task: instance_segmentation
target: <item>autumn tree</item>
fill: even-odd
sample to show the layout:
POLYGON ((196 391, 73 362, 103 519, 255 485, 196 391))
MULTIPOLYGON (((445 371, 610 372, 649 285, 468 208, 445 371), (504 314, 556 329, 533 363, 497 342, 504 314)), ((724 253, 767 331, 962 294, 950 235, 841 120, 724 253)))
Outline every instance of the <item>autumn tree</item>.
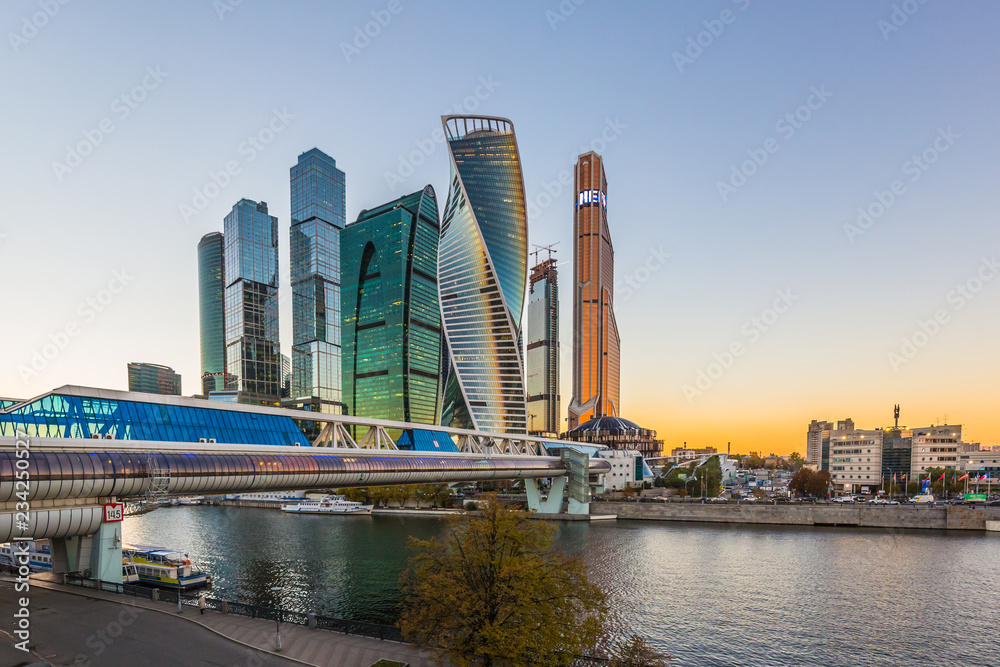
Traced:
POLYGON ((608 667, 665 667, 672 657, 658 652, 641 636, 633 634, 628 638, 615 643, 612 650, 612 655, 607 663, 608 667))
POLYGON ((413 554, 400 582, 405 597, 399 624, 407 641, 434 648, 438 658, 459 666, 484 665, 568 665, 598 642, 607 609, 603 592, 588 580, 587 568, 582 561, 553 548, 555 528, 550 523, 529 519, 528 513, 501 504, 494 493, 480 499, 480 514, 453 519, 443 537, 425 541, 410 537, 409 547, 413 554))

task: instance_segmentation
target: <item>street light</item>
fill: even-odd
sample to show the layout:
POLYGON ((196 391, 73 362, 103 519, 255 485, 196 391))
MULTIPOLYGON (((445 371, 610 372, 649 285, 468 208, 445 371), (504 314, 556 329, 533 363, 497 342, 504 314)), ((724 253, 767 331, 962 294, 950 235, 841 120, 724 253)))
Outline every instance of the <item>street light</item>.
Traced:
MULTIPOLYGON (((281 641, 280 628, 280 609, 276 609, 276 630, 275 651, 282 651, 281 641)), ((273 593, 278 593, 281 591, 281 587, 271 587, 270 590, 273 593)))

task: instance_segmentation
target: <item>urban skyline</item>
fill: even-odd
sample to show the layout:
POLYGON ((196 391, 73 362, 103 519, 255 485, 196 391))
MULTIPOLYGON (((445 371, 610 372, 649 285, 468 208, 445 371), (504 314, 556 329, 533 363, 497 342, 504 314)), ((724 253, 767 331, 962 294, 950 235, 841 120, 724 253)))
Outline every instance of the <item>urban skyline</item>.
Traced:
MULTIPOLYGON (((124 387, 122 366, 134 358, 169 364, 184 375, 187 395, 198 390, 198 337, 150 330, 166 307, 181 332, 197 329, 193 245, 241 196, 267 200, 279 218, 281 254, 286 258, 287 167, 303 149, 318 144, 331 152, 358 183, 347 198, 348 215, 431 182, 444 193, 445 153, 434 137, 437 113, 455 107, 514 118, 521 138, 532 242, 570 241, 569 213, 553 202, 574 197, 559 175, 596 140, 614 178, 613 209, 618 270, 616 314, 627 339, 622 382, 626 417, 658 430, 668 445, 737 443, 740 450, 801 451, 802 423, 818 415, 845 413, 868 425, 887 425, 890 405, 903 402, 916 423, 959 420, 983 444, 1000 443, 1000 427, 982 379, 995 371, 988 334, 994 327, 989 264, 996 241, 986 213, 995 209, 994 195, 983 185, 996 144, 985 112, 994 93, 984 79, 991 52, 976 36, 992 22, 991 8, 977 21, 927 5, 899 31, 881 31, 892 5, 849 4, 817 8, 735 7, 738 20, 696 58, 686 54, 687 43, 717 17, 703 8, 646 8, 642 22, 632 9, 599 22, 596 5, 585 4, 553 27, 541 9, 504 15, 491 35, 459 44, 471 59, 457 76, 413 98, 412 114, 385 113, 390 85, 374 94, 370 131, 346 138, 343 127, 364 128, 361 115, 290 79, 287 56, 268 64, 237 39, 240 9, 209 28, 219 34, 209 58, 227 73, 240 58, 259 72, 259 106, 227 84, 198 99, 216 77, 193 74, 204 60, 168 48, 142 49, 154 24, 176 30, 199 22, 193 4, 176 10, 136 9, 97 21, 68 9, 17 54, 11 77, 32 77, 55 61, 72 64, 63 74, 48 70, 52 91, 73 83, 74 54, 86 52, 90 70, 104 72, 88 91, 79 91, 77 110, 59 108, 38 90, 27 107, 49 109, 52 132, 28 131, 10 144, 23 167, 6 178, 19 196, 12 219, 62 220, 58 245, 13 224, 3 229, 4 280, 35 274, 52 307, 8 334, 13 347, 24 352, 11 360, 0 395, 33 396, 65 383, 124 387), (565 106, 580 84, 522 66, 541 52, 533 45, 508 68, 477 54, 514 33, 535 35, 555 69, 587 65, 608 89, 601 107, 565 106), (52 170, 94 125, 80 109, 99 119, 112 99, 139 84, 160 57, 164 79, 147 78, 146 99, 71 173, 52 170), (70 28, 80 20, 98 42, 128 25, 139 62, 121 62, 101 43, 88 52, 70 28), (150 169, 123 170, 115 165, 138 164, 175 117, 190 121, 150 169), (31 362, 72 319, 83 331, 54 357, 31 362), (129 284, 108 304, 76 308, 99 295, 122 268, 129 284), (638 85, 638 62, 653 67, 666 89, 661 97, 638 85), (577 65, 559 56, 584 39, 599 44, 609 41, 577 65), (781 148, 762 165, 742 167, 773 136, 781 148), (612 32, 635 29, 634 49, 613 49, 612 32), (205 105, 224 105, 229 97, 243 106, 215 119, 204 115, 205 105), (69 249, 100 259, 71 275, 69 249), (119 262, 154 237, 143 263, 119 262), (830 39, 807 47, 798 42, 821 26, 830 39), (542 106, 566 121, 554 124, 529 112, 542 106), (52 257, 49 276, 39 276, 38 257, 52 257), (829 321, 830 313, 849 313, 854 326, 829 321), (879 214, 877 193, 894 198, 890 209, 879 214), (793 64, 780 54, 801 46, 802 57, 793 64), (854 51, 846 60, 834 45, 850 42, 854 51), (907 189, 902 196, 888 188, 898 176, 907 189), (110 359, 107 369, 88 367, 92 358, 110 359), (736 189, 723 202, 717 181, 736 189), (731 345, 739 343, 745 352, 729 361, 731 345), (628 350, 650 351, 650 358, 630 358, 628 350), (640 23, 656 23, 656 42, 640 23), (845 235, 861 219, 863 235, 845 235), (263 128, 274 134, 266 144, 257 138, 263 128), (232 158, 241 173, 225 171, 232 158)), ((350 88, 387 62, 401 63, 394 94, 414 72, 388 31, 359 54, 334 66, 335 79, 350 88)), ((390 27, 435 36, 458 34, 445 15, 406 11, 390 27)), ((308 25, 309 12, 265 10, 278 37, 308 25)), ((334 39, 349 42, 354 26, 371 19, 364 9, 345 9, 334 39)), ((283 351, 290 352, 291 314, 282 313, 283 351)), ((442 69, 451 61, 430 51, 427 62, 442 69)), ((25 311, 27 295, 13 295, 15 311, 25 311)), ((289 286, 287 262, 282 262, 281 284, 289 286)), ((13 126, 31 126, 15 114, 13 126)))

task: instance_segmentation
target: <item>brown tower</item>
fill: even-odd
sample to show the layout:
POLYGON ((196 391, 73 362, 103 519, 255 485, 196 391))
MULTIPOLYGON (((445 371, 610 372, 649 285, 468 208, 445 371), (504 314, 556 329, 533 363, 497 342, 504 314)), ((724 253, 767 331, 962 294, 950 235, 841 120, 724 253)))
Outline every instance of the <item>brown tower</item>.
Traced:
POLYGON ((575 428, 581 423, 593 418, 620 415, 620 342, 613 309, 614 287, 614 252, 607 220, 607 184, 602 157, 592 151, 579 156, 575 170, 574 235, 573 362, 573 396, 569 408, 569 429, 575 428))

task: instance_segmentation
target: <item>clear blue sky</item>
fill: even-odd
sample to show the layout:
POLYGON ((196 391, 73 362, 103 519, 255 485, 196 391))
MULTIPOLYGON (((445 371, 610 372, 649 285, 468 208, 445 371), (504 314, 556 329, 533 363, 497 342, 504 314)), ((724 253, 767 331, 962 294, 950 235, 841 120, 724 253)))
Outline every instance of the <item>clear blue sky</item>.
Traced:
MULTIPOLYGON (((438 143, 395 191, 386 181, 457 107, 514 120, 529 200, 538 206, 529 219, 530 243, 560 243, 560 260, 571 260, 572 193, 565 186, 550 206, 545 195, 579 153, 596 146, 606 159, 618 280, 632 279, 640 289, 619 289, 617 307, 623 346, 622 415, 658 428, 668 445, 718 445, 783 452, 800 449, 807 420, 852 417, 862 426, 885 426, 897 401, 911 426, 943 419, 963 423, 970 438, 1000 444, 1000 418, 995 417, 999 280, 986 281, 970 301, 948 292, 995 270, 981 261, 1000 251, 997 125, 1000 5, 989 2, 606 2, 555 2, 272 2, 245 0, 219 15, 231 0, 145 3, 69 1, 37 31, 25 26, 46 2, 15 0, 0 11, 3 149, 0 176, 6 213, 0 227, 0 279, 5 288, 0 395, 27 397, 66 383, 125 388, 127 361, 167 363, 183 374, 185 394, 199 390, 196 244, 243 197, 267 201, 281 228, 282 289, 288 293, 288 171, 298 154, 315 146, 332 155, 347 175, 347 217, 430 183, 446 196, 448 157, 438 143), (186 223, 181 211, 232 160, 240 171, 186 223), (850 238, 844 227, 899 182, 885 213, 850 238), (63 349, 23 379, 33 355, 68 327, 74 332, 63 349), (740 186, 721 194, 719 184, 751 156, 763 162, 740 186), (67 148, 89 139, 103 137, 79 165, 65 171, 67 148), (374 13, 386 23, 366 45, 344 55, 374 13), (87 307, 122 269, 128 284, 107 303, 87 307), (791 290, 791 305, 775 318, 767 312, 781 290, 791 290), (243 144, 271 124, 277 131, 260 151, 243 144), (742 352, 726 370, 710 365, 735 343, 742 352), (943 310, 942 323, 924 340, 919 324, 943 310), (925 152, 936 161, 921 168, 907 162, 925 152), (671 256, 659 269, 651 259, 660 248, 671 256), (923 344, 908 359, 902 338, 923 344), (809 120, 778 123, 796 110, 809 120), (772 322, 764 332, 751 318, 772 322)), ((563 272, 563 361, 570 359, 569 266, 563 272)), ((287 300, 281 327, 286 352, 292 336, 287 300)), ((563 367, 563 410, 570 399, 568 362, 563 367)))

